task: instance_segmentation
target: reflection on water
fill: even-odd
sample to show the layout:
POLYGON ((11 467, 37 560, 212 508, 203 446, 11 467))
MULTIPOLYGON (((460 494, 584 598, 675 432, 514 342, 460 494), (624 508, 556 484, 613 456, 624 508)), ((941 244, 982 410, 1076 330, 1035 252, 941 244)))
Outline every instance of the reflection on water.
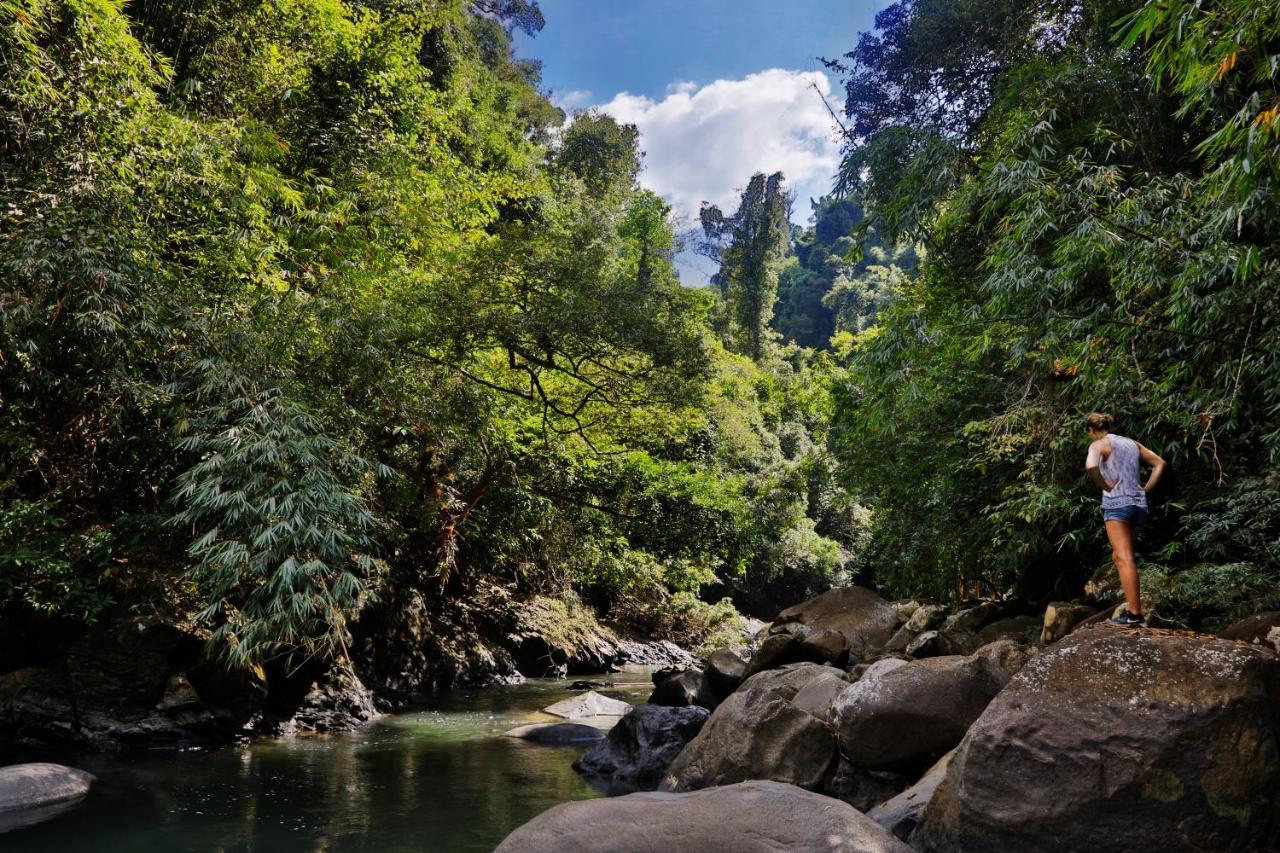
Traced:
MULTIPOLYGON (((0 835, 0 848, 4 853, 98 851, 471 851, 490 851, 509 831, 556 803, 599 796, 572 771, 570 764, 585 747, 548 747, 500 736, 503 731, 523 723, 558 720, 537 710, 568 695, 567 681, 537 680, 521 686, 455 691, 440 695, 423 711, 390 717, 354 734, 286 739, 207 751, 105 757, 22 756, 23 760, 61 760, 94 772, 100 779, 84 804, 50 822, 0 835)), ((610 676, 618 685, 599 691, 632 702, 642 701, 650 688, 647 671, 610 676)))

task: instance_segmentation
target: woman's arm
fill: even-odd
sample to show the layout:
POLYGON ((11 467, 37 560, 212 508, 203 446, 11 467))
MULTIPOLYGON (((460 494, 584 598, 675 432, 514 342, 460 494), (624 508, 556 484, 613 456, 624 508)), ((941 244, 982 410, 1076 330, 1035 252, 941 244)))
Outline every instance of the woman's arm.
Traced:
POLYGON ((1144 486, 1145 491, 1150 492, 1156 485, 1160 479, 1166 464, 1162 457, 1139 443, 1140 460, 1148 465, 1153 469, 1147 482, 1144 486))
POLYGON ((1087 455, 1085 465, 1086 473, 1103 491, 1110 491, 1118 481, 1107 482, 1100 472, 1100 467, 1103 455, 1103 446, 1107 439, 1103 438, 1091 443, 1087 455))

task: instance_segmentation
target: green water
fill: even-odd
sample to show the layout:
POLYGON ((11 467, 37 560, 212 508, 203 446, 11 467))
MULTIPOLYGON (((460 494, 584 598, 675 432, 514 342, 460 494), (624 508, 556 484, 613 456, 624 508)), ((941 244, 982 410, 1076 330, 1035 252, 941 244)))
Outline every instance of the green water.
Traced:
MULTIPOLYGON (((556 803, 599 796, 576 775, 570 764, 585 748, 540 746, 500 735, 517 724, 558 720, 537 710, 569 694, 568 681, 536 680, 520 686, 455 691, 438 696, 426 710, 387 717, 356 733, 291 738, 212 750, 120 756, 82 756, 70 762, 63 756, 28 756, 26 760, 62 760, 96 773, 99 781, 84 804, 46 823, 0 835, 3 853, 99 851, 428 851, 490 851, 509 831, 556 803)), ((609 675, 616 686, 598 691, 636 703, 652 688, 646 671, 609 675)))

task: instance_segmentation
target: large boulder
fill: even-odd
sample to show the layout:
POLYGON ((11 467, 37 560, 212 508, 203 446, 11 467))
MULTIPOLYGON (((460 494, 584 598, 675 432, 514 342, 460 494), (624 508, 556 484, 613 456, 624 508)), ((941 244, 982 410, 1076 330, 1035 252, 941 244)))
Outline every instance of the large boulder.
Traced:
POLYGON ((867 815, 901 839, 907 840, 918 824, 925 809, 944 777, 956 750, 952 750, 939 759, 916 783, 868 810, 867 815))
POLYGON ((1280 626, 1280 611, 1267 611, 1251 615, 1234 623, 1218 634, 1226 639, 1248 642, 1259 642, 1264 641, 1271 629, 1280 626))
POLYGON ((757 648, 745 667, 742 677, 743 681, 758 673, 789 663, 801 661, 805 653, 797 636, 789 633, 778 633, 766 637, 757 648))
POLYGON ((79 800, 86 796, 95 780, 93 775, 85 771, 57 764, 38 762, 0 767, 0 813, 15 812, 79 800))
POLYGON ((1072 851, 1150 849, 1165 851, 1272 851, 1280 838, 1280 755, 1276 700, 1280 695, 1280 659, 1270 650, 1200 637, 1099 627, 1079 631, 1028 663, 969 729, 911 842, 925 853, 995 850, 1072 851))
POLYGON ((745 649, 721 648, 711 653, 704 662, 704 673, 713 688, 721 698, 735 691, 744 678, 749 656, 745 653, 745 649))
POLYGON ((672 763, 661 784, 661 790, 680 792, 730 784, 751 779, 771 779, 815 790, 819 786, 835 755, 835 740, 825 723, 769 691, 749 688, 739 690, 718 707, 699 733, 672 763))
POLYGON ((957 611, 946 618, 942 623, 942 627, 947 629, 977 632, 986 625, 1000 618, 1002 611, 1001 605, 991 601, 985 601, 972 607, 968 607, 957 611))
POLYGON ((573 767, 596 787, 611 795, 655 789, 672 762, 682 750, 700 731, 711 714, 707 709, 699 706, 673 707, 639 703, 613 727, 606 738, 574 762, 573 767))
POLYGON ((824 669, 822 674, 810 681, 798 690, 791 701, 798 708, 826 722, 830 721, 834 699, 850 684, 845 678, 824 669))
POLYGON ((713 709, 718 703, 718 696, 702 671, 694 668, 666 676, 658 681, 648 700, 650 704, 675 707, 700 706, 707 709, 713 709))
POLYGON ((78 804, 88 793, 96 777, 79 769, 51 763, 29 763, 0 767, 0 833, 22 828, 54 817, 78 804))
POLYGON ((811 682, 821 678, 832 677, 844 680, 845 672, 837 668, 814 663, 794 663, 756 674, 748 678, 740 685, 739 690, 754 689, 767 690, 787 700, 793 700, 800 690, 811 682))
POLYGON ((1042 621, 1040 617, 1028 615, 1016 615, 996 620, 986 625, 978 631, 978 636, 981 642, 985 644, 1007 639, 1022 643, 1033 642, 1040 632, 1042 627, 1042 621))
POLYGON ((777 853, 781 851, 821 851, 825 853, 912 853, 911 849, 846 803, 785 784, 767 781, 750 781, 737 784, 684 794, 644 792, 616 798, 563 803, 548 810, 507 836, 494 853, 638 853, 642 851, 702 851, 706 853, 777 853))
POLYGON ((863 678, 842 692, 833 705, 841 753, 852 765, 866 769, 893 769, 912 766, 949 750, 960 742, 969 726, 1010 678, 1006 671, 977 655, 970 657, 948 656, 914 661, 870 680, 863 678))
POLYGON ((774 630, 792 623, 798 623, 810 631, 825 629, 839 632, 844 635, 850 659, 861 659, 869 653, 880 649, 888 642, 899 622, 898 611, 888 602, 872 591, 863 587, 851 586, 832 589, 812 599, 784 610, 778 616, 774 624, 774 630))
POLYGON ((1085 604, 1068 602, 1051 602, 1046 609, 1042 622, 1041 643, 1047 645, 1066 637, 1077 625, 1087 618, 1096 614, 1097 609, 1085 604))

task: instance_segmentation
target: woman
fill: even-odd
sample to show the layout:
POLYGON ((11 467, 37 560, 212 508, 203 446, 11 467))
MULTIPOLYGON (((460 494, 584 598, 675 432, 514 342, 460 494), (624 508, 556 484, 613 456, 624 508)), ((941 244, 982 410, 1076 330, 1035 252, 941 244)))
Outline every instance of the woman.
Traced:
POLYGON ((1143 625, 1138 575, 1133 546, 1133 534, 1148 519, 1147 492, 1154 488, 1163 473, 1165 462, 1160 456, 1132 439, 1111 433, 1115 419, 1109 414, 1095 412, 1087 416, 1086 428, 1091 440, 1086 459, 1086 472, 1102 490, 1103 519, 1128 606, 1111 618, 1110 623, 1126 626, 1143 625), (1141 483, 1139 466, 1141 461, 1153 469, 1145 485, 1141 483))

